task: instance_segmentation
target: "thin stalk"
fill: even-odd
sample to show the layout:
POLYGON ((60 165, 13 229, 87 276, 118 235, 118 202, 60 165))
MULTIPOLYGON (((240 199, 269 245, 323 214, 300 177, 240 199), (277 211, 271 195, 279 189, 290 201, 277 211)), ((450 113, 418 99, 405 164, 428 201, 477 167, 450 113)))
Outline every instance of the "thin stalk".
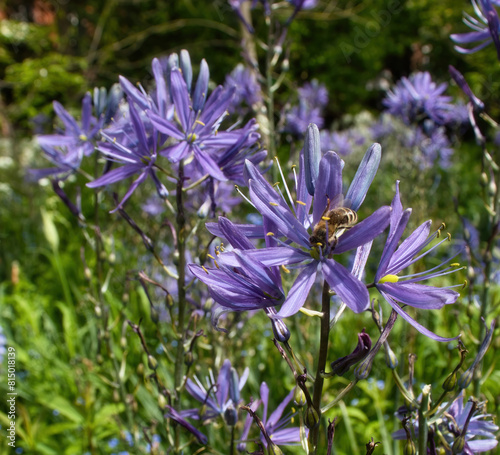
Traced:
POLYGON ((179 174, 176 195, 177 214, 176 219, 177 249, 179 255, 177 264, 178 278, 178 321, 177 328, 179 335, 175 364, 174 383, 175 389, 177 393, 181 385, 183 376, 184 344, 184 331, 185 319, 186 299, 185 278, 186 256, 186 228, 185 230, 186 221, 184 212, 183 201, 184 164, 181 160, 179 167, 179 174))
POLYGON ((421 403, 418 415, 419 427, 419 433, 418 442, 419 454, 423 455, 427 454, 428 427, 426 415, 429 409, 430 393, 431 388, 430 385, 425 385, 422 391, 422 396, 421 403))
POLYGON ((325 280, 323 287, 322 300, 322 312, 320 332, 320 342, 318 356, 318 361, 316 374, 316 378, 314 383, 313 402, 313 406, 318 414, 318 424, 311 431, 312 455, 315 455, 317 451, 321 413, 321 402, 324 380, 322 373, 325 371, 328 351, 328 343, 330 328, 330 323, 329 319, 330 313, 330 301, 331 297, 329 291, 329 286, 325 280))

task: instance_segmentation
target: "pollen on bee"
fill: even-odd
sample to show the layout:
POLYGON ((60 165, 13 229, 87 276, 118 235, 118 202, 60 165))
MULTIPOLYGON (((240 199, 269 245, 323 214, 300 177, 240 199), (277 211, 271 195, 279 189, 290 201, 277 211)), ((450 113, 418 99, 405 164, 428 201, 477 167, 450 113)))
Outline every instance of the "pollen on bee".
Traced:
POLYGON ((307 204, 304 202, 299 200, 295 201, 298 202, 296 203, 304 206, 307 204))
POLYGON ((322 216, 321 219, 325 221, 329 221, 330 219, 330 217, 324 216, 322 216))
POLYGON ((208 274, 209 274, 208 270, 203 266, 201 266, 204 271, 208 274))

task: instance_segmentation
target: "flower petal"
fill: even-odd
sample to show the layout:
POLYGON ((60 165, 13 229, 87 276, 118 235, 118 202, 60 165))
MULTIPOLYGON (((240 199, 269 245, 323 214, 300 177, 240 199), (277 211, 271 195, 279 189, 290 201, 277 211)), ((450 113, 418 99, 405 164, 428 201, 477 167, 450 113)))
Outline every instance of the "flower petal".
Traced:
POLYGON ((359 313, 365 310, 369 304, 369 294, 365 285, 351 274, 345 267, 333 260, 328 260, 322 263, 322 272, 328 284, 336 293, 343 302, 356 313, 359 313))
POLYGON ((384 283, 376 285, 377 289, 389 295, 397 301, 417 308, 428 309, 440 309, 446 304, 454 304, 459 296, 459 293, 447 288, 442 288, 413 283, 397 282, 399 283, 384 283))

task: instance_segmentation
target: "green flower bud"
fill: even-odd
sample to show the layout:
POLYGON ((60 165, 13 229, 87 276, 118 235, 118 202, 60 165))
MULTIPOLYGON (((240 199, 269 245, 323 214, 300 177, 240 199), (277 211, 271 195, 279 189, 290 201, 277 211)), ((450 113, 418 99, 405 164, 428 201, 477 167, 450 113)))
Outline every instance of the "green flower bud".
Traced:
POLYGON ((311 430, 315 428, 319 423, 319 415, 317 411, 312 406, 308 406, 306 410, 305 419, 305 424, 307 428, 311 430))
POLYGON ((404 451, 404 455, 416 455, 416 448, 414 443, 410 440, 408 440, 405 446, 404 451))
POLYGON ((224 421, 225 421, 227 425, 232 426, 236 425, 238 418, 237 412, 233 405, 231 404, 232 405, 228 406, 224 412, 224 421))
POLYGON ((306 404, 307 400, 304 392, 299 386, 295 387, 294 396, 294 402, 297 406, 302 407, 306 404))
POLYGON ((456 388, 457 382, 457 375, 455 370, 454 372, 450 373, 443 383, 442 387, 444 391, 450 392, 454 390, 456 388))
POLYGON ((193 355, 192 351, 187 351, 184 357, 184 362, 186 366, 191 366, 193 363, 193 355))
POLYGON ((152 370, 156 370, 158 366, 158 362, 157 361, 152 355, 148 355, 148 367, 152 370))
POLYGON ((464 435, 460 435, 454 442, 452 446, 452 453, 455 454, 459 454, 463 452, 465 445, 465 437, 464 435))
POLYGON ((159 408, 163 410, 164 409, 166 408, 167 402, 165 397, 163 394, 159 394, 158 397, 158 404, 159 408))

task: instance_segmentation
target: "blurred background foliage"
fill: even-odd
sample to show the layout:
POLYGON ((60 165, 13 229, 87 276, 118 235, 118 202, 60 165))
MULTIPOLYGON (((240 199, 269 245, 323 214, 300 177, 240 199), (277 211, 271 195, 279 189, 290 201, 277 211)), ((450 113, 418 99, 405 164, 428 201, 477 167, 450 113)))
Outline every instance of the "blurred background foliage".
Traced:
MULTIPOLYGON (((140 323, 148 344, 158 356, 168 355, 168 348, 158 342, 169 335, 151 321, 149 305, 137 281, 125 279, 145 266, 141 242, 127 236, 128 227, 107 212, 113 208, 110 198, 99 203, 109 243, 103 245, 103 255, 109 276, 108 313, 96 315, 81 258, 85 235, 59 199, 26 177, 26 168, 43 166, 33 134, 53 132, 53 99, 59 101, 72 113, 78 114, 84 92, 116 83, 119 74, 147 86, 151 81, 151 59, 187 49, 195 66, 204 57, 208 62, 213 83, 222 84, 226 75, 241 61, 240 24, 225 0, 104 0, 0 0, 0 323, 10 345, 16 346, 18 376, 18 453, 41 454, 148 452, 148 438, 140 435, 131 446, 127 419, 140 421, 145 434, 158 434, 166 445, 165 420, 159 408, 146 358, 136 335, 122 328, 125 318, 140 323), (122 376, 129 389, 121 392, 113 381, 113 370, 122 376)), ((430 71, 435 81, 449 81, 448 64, 463 72, 476 94, 484 101, 492 117, 499 117, 500 68, 493 50, 464 57, 455 52, 448 34, 465 31, 461 9, 471 10, 469 1, 443 0, 320 0, 317 9, 300 12, 289 31, 288 75, 277 97, 277 105, 285 106, 297 87, 314 78, 327 86, 330 98, 326 111, 326 124, 348 125, 357 114, 368 111, 375 117, 381 110, 385 87, 415 71, 430 71)), ((433 217, 436 227, 446 219, 450 232, 459 232, 461 224, 454 206, 481 229, 483 208, 478 193, 480 153, 470 132, 455 153, 452 169, 425 176, 409 171, 402 163, 385 159, 365 206, 376 206, 391 201, 396 178, 400 178, 404 206, 414 206, 413 224, 433 217)), ((362 454, 371 436, 385 444, 377 453, 400 454, 399 444, 391 440, 390 433, 399 426, 393 414, 402 402, 382 361, 373 369, 372 378, 353 392, 339 410, 340 422, 335 438, 338 453, 362 454)), ((241 337, 237 323, 227 336, 207 329, 199 344, 194 368, 225 356, 228 345, 240 374, 247 365, 253 372, 247 386, 255 397, 261 380, 266 380, 273 391, 289 390, 293 384, 285 363, 267 361, 272 355, 277 358, 263 314, 244 324, 245 332, 241 337), (286 386, 270 379, 286 377, 286 386)), ((405 376, 408 366, 402 353, 416 352, 416 382, 433 384, 437 390, 459 357, 452 345, 436 344, 399 322, 391 337, 405 376)), ((418 321, 445 336, 461 330, 474 358, 479 309, 468 303, 465 290, 461 302, 438 313, 421 315, 418 321)), ((368 322, 348 313, 331 336, 340 356, 349 353, 356 342, 351 336, 368 322)), ((482 390, 497 414, 500 404, 500 373, 492 351, 484 362, 489 379, 482 390)), ((304 335, 303 345, 295 347, 311 366, 314 361, 306 351, 317 335, 314 320, 301 315, 295 321, 304 335)), ((333 396, 346 383, 338 377, 325 389, 333 396)), ((284 141, 278 153, 286 159, 290 145, 284 141)), ((155 234, 155 219, 141 219, 155 234)), ((348 174, 352 177, 358 159, 353 158, 348 174)), ((138 207, 129 207, 134 216, 141 217, 138 207)), ((265 25, 254 15, 257 31, 265 25)), ((168 371, 158 373, 168 385, 168 371)), ((1 411, 0 424, 3 428, 8 422, 1 411)), ((283 397, 271 395, 275 406, 283 397)), ((451 93, 459 95, 458 87, 451 85, 451 93)), ((0 450, 8 450, 2 437, 0 450)), ((93 205, 83 198, 84 209, 93 205)), ((89 257, 86 267, 96 267, 89 257)), ((495 349, 500 347, 498 336, 494 340, 495 349)), ((2 397, 6 381, 0 383, 2 397)))

